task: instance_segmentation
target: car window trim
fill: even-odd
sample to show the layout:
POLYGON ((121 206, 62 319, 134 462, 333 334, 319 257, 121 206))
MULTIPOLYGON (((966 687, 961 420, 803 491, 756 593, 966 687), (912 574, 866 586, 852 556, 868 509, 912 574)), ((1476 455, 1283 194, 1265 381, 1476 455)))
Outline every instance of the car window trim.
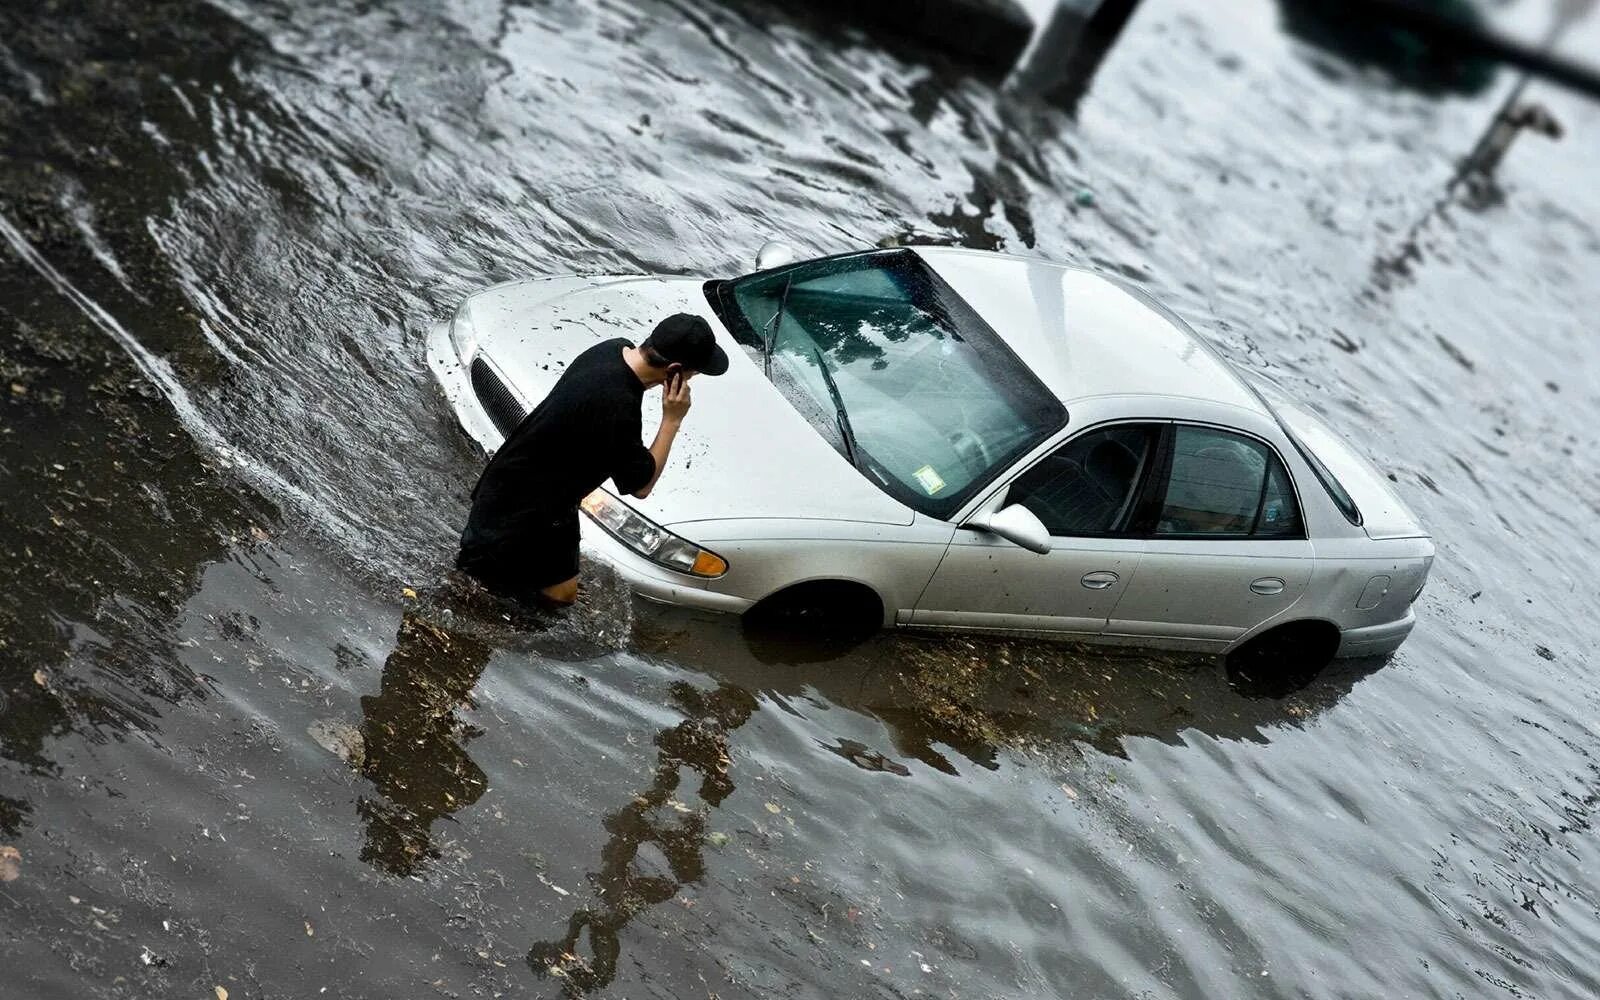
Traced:
MULTIPOLYGON (((1306 464, 1332 503, 1352 526, 1360 527, 1364 526, 1364 515, 1344 486, 1320 458, 1302 441, 1255 382, 1248 378, 1241 378, 1240 383, 1272 417, 1280 431, 1306 464)), ((1283 391, 1271 379, 1261 375, 1278 393, 1283 391)), ((1299 489, 1291 474, 1291 485, 1299 502, 1299 489)))
MULTIPOLYGON (((1116 417, 1093 423, 1042 445, 1018 461, 1007 474, 997 477, 999 487, 971 501, 955 520, 958 524, 993 501, 997 495, 1005 495, 1002 507, 1010 503, 1010 491, 1017 481, 1037 464, 1086 434, 1118 425, 1141 424, 1156 428, 1157 461, 1148 463, 1137 489, 1139 495, 1120 531, 1055 535, 1051 538, 1101 538, 1131 540, 1306 541, 1310 538, 1303 495, 1293 469, 1284 459, 1282 450, 1266 437, 1240 427, 1205 420, 1164 417, 1116 417), (1154 523, 1170 477, 1176 430, 1180 426, 1189 426, 1231 433, 1262 444, 1279 463, 1289 484, 1299 514, 1300 528, 1296 534, 1274 535, 1197 533, 1175 534, 1156 534, 1154 523)), ((1262 500, 1258 497, 1257 512, 1258 518, 1262 500)))
POLYGON ((1290 442, 1305 462, 1321 486, 1344 518, 1353 526, 1360 527, 1364 525, 1364 517, 1359 507, 1343 485, 1326 465, 1280 418, 1278 422, 1290 442))
POLYGON ((1135 507, 1136 514, 1126 526, 1129 531, 1129 537, 1144 538, 1152 535, 1155 524, 1159 517, 1160 505, 1171 470, 1175 435, 1175 422, 1169 419, 1160 423, 1156 445, 1158 460, 1154 465, 1153 472, 1141 486, 1141 492, 1135 507))
POLYGON ((1270 467, 1263 472, 1263 480, 1250 533, 1156 533, 1154 524, 1149 525, 1148 534, 1137 536, 1150 540, 1196 541, 1201 540, 1230 541, 1302 541, 1309 540, 1301 491, 1291 469, 1278 448, 1269 439, 1238 427, 1199 420, 1174 419, 1169 421, 1166 449, 1167 453, 1160 485, 1156 492, 1160 502, 1164 503, 1167 488, 1170 484, 1171 456, 1178 427, 1186 426, 1225 432, 1259 443, 1276 459, 1288 480, 1293 492, 1299 518, 1299 532, 1292 534, 1268 535, 1255 534, 1264 500, 1270 467))
POLYGON ((1124 531, 1132 524, 1144 492, 1145 486, 1152 468, 1159 464, 1161 431, 1160 427, 1146 423, 1146 441, 1145 454, 1141 456, 1136 478, 1114 520, 1113 532, 1124 531))

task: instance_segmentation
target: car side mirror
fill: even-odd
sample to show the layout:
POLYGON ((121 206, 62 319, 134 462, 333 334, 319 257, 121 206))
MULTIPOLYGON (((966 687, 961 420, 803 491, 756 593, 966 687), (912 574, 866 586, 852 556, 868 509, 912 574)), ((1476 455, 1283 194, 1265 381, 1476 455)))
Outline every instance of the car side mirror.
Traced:
POLYGON ((769 240, 761 246, 757 254, 755 263, 757 270, 766 270, 792 263, 800 259, 800 254, 798 250, 789 244, 778 240, 769 240))
POLYGON ((1034 553, 1045 554, 1051 551, 1051 541, 1048 531, 1041 521, 1029 510, 1020 504, 1012 504, 992 514, 982 513, 976 514, 963 523, 962 527, 990 532, 1034 553))

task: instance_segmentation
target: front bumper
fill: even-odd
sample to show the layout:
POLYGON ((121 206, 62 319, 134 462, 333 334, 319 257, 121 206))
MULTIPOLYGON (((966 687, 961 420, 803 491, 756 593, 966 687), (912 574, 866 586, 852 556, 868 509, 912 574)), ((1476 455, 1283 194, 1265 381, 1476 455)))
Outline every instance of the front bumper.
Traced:
POLYGON ((450 339, 450 322, 446 320, 433 324, 426 337, 426 356, 428 364, 439 383, 446 399, 466 433, 488 453, 492 453, 503 441, 503 436, 493 423, 473 391, 468 367, 458 356, 450 339))
POLYGON ((1416 623, 1415 611, 1408 608, 1406 615, 1401 619, 1376 625, 1342 630, 1341 644, 1336 655, 1342 657, 1379 656, 1394 652, 1410 634, 1416 623))
POLYGON ((635 594, 659 603, 734 614, 743 613, 754 604, 750 600, 708 590, 706 581, 665 568, 631 550, 595 523, 585 514, 580 517, 581 553, 610 566, 635 594))

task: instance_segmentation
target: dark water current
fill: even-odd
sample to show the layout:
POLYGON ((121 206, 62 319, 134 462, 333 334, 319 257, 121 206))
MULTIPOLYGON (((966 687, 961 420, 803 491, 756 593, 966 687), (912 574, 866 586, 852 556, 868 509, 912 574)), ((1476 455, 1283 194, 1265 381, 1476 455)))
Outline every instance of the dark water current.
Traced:
MULTIPOLYGON (((1501 203, 1438 205, 1445 183, 1512 80, 1467 98, 1402 91, 1284 34, 1275 4, 1148 0, 1073 122, 922 57, 770 8, 711 2, 12 2, 0 10, 0 880, 0 997, 456 997, 596 995, 623 997, 1586 997, 1600 992, 1600 755, 1597 600, 1600 259, 1600 107, 1536 85, 1568 137, 1523 139, 1505 162, 1501 203), (722 622, 638 608, 595 571, 588 604, 565 622, 521 623, 438 585, 478 462, 435 393, 422 363, 422 329, 472 288, 519 275, 604 272, 737 273, 771 235, 828 253, 906 233, 1090 264, 1145 281, 1239 363, 1268 369, 1357 437, 1436 532, 1440 553, 1414 638, 1391 663, 1345 663, 1289 694, 1236 687, 1216 665, 1028 645, 883 638, 851 651, 772 642, 722 622)), ((1524 2, 1505 14, 1538 25, 1540 9, 1524 2)))

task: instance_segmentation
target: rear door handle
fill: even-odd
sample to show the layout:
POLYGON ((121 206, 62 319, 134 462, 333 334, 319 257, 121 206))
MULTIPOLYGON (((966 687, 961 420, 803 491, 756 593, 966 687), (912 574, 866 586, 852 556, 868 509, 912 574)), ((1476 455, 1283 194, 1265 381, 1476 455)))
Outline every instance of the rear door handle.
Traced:
POLYGON ((1098 590, 1108 588, 1117 582, 1119 578, 1115 572, 1107 571, 1096 571, 1085 574, 1081 579, 1081 583, 1085 588, 1098 590))
POLYGON ((1249 586, 1251 591, 1261 596, 1271 596, 1281 594, 1285 588, 1285 582, 1281 579, 1273 577, 1255 579, 1249 586))

